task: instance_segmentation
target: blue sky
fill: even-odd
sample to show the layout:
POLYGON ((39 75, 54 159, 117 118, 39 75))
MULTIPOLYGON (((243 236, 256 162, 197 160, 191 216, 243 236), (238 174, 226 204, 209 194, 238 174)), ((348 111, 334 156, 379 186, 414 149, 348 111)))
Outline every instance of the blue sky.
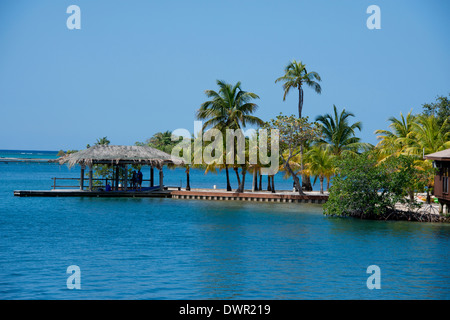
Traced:
POLYGON ((70 0, 37 1, 1 0, 0 5, 0 149, 32 149, 39 150, 80 149, 106 135, 113 144, 131 145, 138 141, 144 141, 156 132, 184 128, 192 132, 195 112, 206 99, 204 89, 216 89, 216 78, 232 83, 241 81, 243 89, 260 95, 258 116, 266 121, 280 113, 297 114, 298 95, 291 93, 283 103, 283 91, 279 83, 274 83, 290 60, 300 60, 322 76, 322 94, 318 95, 311 89, 305 87, 304 114, 312 118, 332 111, 333 105, 354 112, 356 121, 363 121, 363 130, 359 135, 365 142, 376 143, 374 130, 387 128, 387 118, 410 111, 420 112, 422 103, 435 101, 436 96, 450 94, 450 2, 443 0, 419 1, 415 0, 267 1, 262 0, 192 1, 90 1, 70 0), (73 3, 81 8, 81 30, 68 30, 66 8, 73 3), (381 8, 381 30, 368 30, 366 8, 373 3, 381 8))

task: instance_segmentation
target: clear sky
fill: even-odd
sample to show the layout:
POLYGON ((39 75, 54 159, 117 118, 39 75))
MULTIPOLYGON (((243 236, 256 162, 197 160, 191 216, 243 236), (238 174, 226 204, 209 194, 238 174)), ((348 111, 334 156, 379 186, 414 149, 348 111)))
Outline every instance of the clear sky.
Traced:
POLYGON ((442 0, 328 0, 315 1, 251 0, 164 1, 62 0, 43 1, 0 0, 0 149, 27 149, 38 150, 81 149, 106 135, 113 144, 131 145, 138 141, 144 141, 156 132, 184 128, 192 132, 195 112, 206 99, 204 89, 216 89, 216 78, 232 83, 241 81, 243 90, 254 92, 260 96, 256 115, 266 121, 280 113, 297 114, 298 94, 291 93, 284 102, 281 84, 275 82, 291 59, 302 60, 309 70, 318 72, 322 78, 322 94, 318 95, 311 89, 305 87, 304 114, 314 119, 317 115, 331 112, 333 105, 353 112, 363 124, 363 130, 359 135, 365 142, 376 143, 374 130, 387 128, 387 118, 410 111, 420 112, 422 104, 434 101, 436 96, 450 94, 450 1, 442 0), (381 30, 371 30, 366 27, 367 7, 374 4, 381 8, 381 30), (66 25, 68 5, 77 4, 81 10, 81 30, 69 30, 66 25))

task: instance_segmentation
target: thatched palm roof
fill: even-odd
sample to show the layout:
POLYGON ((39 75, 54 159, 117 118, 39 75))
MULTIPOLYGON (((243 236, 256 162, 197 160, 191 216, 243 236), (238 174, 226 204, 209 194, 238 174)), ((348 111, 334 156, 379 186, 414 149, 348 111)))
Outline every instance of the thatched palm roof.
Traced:
POLYGON ((67 164, 71 167, 77 164, 89 166, 95 164, 140 164, 151 165, 160 168, 166 164, 183 165, 184 163, 181 158, 177 158, 157 149, 146 146, 130 146, 108 145, 96 145, 87 149, 61 157, 57 161, 61 164, 67 164))

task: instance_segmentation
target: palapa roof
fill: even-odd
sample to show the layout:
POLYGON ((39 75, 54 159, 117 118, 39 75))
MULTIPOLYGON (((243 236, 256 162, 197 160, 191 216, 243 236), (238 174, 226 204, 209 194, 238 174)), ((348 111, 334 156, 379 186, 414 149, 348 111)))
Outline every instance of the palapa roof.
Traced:
POLYGON ((132 146, 110 145, 96 145, 86 149, 61 157, 56 161, 62 164, 67 164, 71 167, 77 164, 89 166, 95 164, 141 164, 150 165, 159 168, 166 164, 183 165, 184 163, 183 159, 177 157, 173 157, 169 154, 157 149, 146 146, 132 146))
POLYGON ((442 161, 450 161, 450 149, 446 149, 446 150, 441 151, 426 155, 425 154, 425 159, 435 160, 442 161))

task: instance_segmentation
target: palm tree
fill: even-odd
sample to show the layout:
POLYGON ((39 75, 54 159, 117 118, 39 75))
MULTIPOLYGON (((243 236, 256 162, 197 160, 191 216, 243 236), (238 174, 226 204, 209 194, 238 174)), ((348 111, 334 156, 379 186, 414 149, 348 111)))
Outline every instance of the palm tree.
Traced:
POLYGON ((376 130, 374 134, 378 134, 377 139, 380 140, 376 147, 381 158, 383 159, 392 156, 397 156, 405 152, 405 148, 411 143, 410 135, 415 118, 414 115, 411 114, 412 110, 405 116, 400 112, 400 118, 391 117, 387 120, 390 121, 389 128, 391 128, 391 131, 387 130, 376 130))
MULTIPOLYGON (((210 127, 220 130, 225 136, 225 129, 231 129, 237 130, 244 127, 248 124, 261 126, 265 123, 260 119, 252 115, 257 110, 258 106, 251 101, 260 97, 254 93, 241 90, 241 82, 237 82, 234 86, 223 81, 217 80, 216 82, 219 87, 219 91, 209 90, 205 91, 206 96, 211 99, 202 104, 196 114, 198 120, 206 120, 203 126, 203 129, 210 127)), ((227 180, 227 190, 231 192, 228 170, 228 164, 225 165, 227 180)))
POLYGON ((262 126, 265 123, 257 117, 250 115, 257 110, 258 105, 249 101, 260 98, 255 93, 243 91, 241 88, 241 82, 237 82, 234 86, 223 81, 217 80, 217 85, 220 87, 219 92, 212 90, 206 90, 205 93, 210 100, 203 103, 197 113, 197 118, 200 120, 208 120, 204 123, 203 128, 212 127, 220 130, 225 129, 240 129, 248 124, 253 125, 258 125, 262 126))
POLYGON ((360 148, 368 149, 372 146, 367 143, 361 143, 359 138, 354 135, 357 128, 360 132, 362 128, 362 122, 356 122, 352 124, 349 123, 349 117, 354 117, 354 114, 343 109, 339 115, 335 104, 334 107, 334 115, 327 114, 319 116, 315 120, 321 123, 323 137, 319 142, 319 144, 328 148, 332 154, 339 156, 345 153, 356 153, 360 148))
POLYGON ((98 139, 97 138, 95 145, 108 145, 110 144, 110 140, 108 140, 106 136, 98 139))
POLYGON ((165 152, 170 153, 172 149, 176 143, 171 140, 172 135, 171 131, 168 130, 164 132, 158 132, 154 134, 151 138, 147 140, 147 145, 155 148, 165 152))
POLYGON ((303 99, 303 84, 304 84, 314 89, 316 93, 321 94, 321 85, 316 81, 322 81, 318 73, 313 71, 311 72, 307 72, 306 65, 299 61, 294 60, 285 67, 285 74, 274 81, 276 83, 280 81, 284 82, 283 86, 284 92, 283 101, 285 101, 286 97, 290 90, 294 88, 298 89, 299 95, 298 110, 300 119, 302 117, 303 99))
POLYGON ((327 189, 328 191, 330 178, 334 175, 333 155, 330 153, 330 149, 324 148, 319 147, 321 146, 313 146, 306 154, 308 161, 308 171, 313 175, 319 178, 320 184, 320 193, 323 194, 324 192, 323 184, 324 178, 327 178, 327 189))
MULTIPOLYGON (((298 89, 299 94, 298 109, 299 118, 303 117, 302 116, 303 100, 303 86, 304 84, 314 89, 316 93, 320 94, 322 90, 320 84, 321 78, 317 72, 308 72, 305 65, 300 61, 292 60, 285 68, 285 74, 274 81, 276 83, 280 81, 284 82, 283 85, 284 92, 283 101, 285 101, 287 94, 294 88, 298 89)), ((304 190, 311 191, 312 187, 309 176, 303 173, 302 172, 302 187, 306 189, 304 190)), ((303 146, 301 146, 300 154, 303 156, 303 146)))
POLYGON ((405 150, 406 153, 413 155, 421 156, 424 154, 428 154, 444 150, 450 147, 450 133, 445 129, 449 120, 447 118, 440 126, 438 123, 438 119, 433 115, 428 116, 423 114, 416 117, 416 119, 412 125, 411 131, 408 135, 410 145, 405 150))
MULTIPOLYGON (((429 189, 433 187, 434 181, 434 173, 431 160, 423 160, 423 155, 432 153, 444 150, 450 147, 450 132, 445 128, 448 124, 448 119, 440 123, 438 118, 433 115, 421 114, 416 116, 411 115, 411 110, 405 118, 402 113, 399 119, 393 117, 389 118, 391 131, 385 130, 378 130, 374 132, 381 135, 377 137, 380 141, 377 146, 379 157, 383 160, 389 157, 404 155, 414 158, 414 166, 420 179, 422 184, 427 187, 427 204, 430 200, 429 189)), ((414 185, 408 192, 411 200, 414 200, 414 185)))

